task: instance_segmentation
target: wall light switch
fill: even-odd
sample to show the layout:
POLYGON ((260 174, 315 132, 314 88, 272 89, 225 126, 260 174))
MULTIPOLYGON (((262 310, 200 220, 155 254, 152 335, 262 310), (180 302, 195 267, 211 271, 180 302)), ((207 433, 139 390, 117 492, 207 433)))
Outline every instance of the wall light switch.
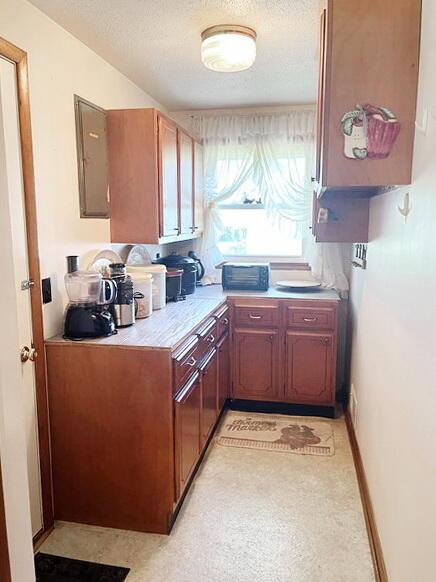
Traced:
POLYGON ((51 281, 50 277, 49 277, 42 279, 41 283, 42 289, 42 296, 43 304, 46 304, 52 302, 52 298, 51 281))

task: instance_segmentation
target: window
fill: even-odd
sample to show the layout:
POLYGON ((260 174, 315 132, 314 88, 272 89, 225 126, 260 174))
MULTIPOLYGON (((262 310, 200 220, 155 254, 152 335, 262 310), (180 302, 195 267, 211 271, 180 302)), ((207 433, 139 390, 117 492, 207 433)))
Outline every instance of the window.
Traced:
MULTIPOLYGON (((274 222, 266 211, 259 189, 252 179, 248 177, 235 191, 231 198, 217 204, 222 227, 217 242, 220 251, 226 258, 250 256, 263 257, 270 257, 300 259, 303 254, 303 241, 300 233, 293 222, 286 219, 274 222)), ((218 176, 227 176, 227 180, 238 172, 239 160, 234 161, 235 168, 233 173, 227 160, 222 172, 218 168, 218 176)), ((305 162, 303 156, 292 161, 297 165, 299 174, 303 176, 305 169, 305 162)), ((277 160, 277 167, 280 171, 283 165, 288 163, 287 159, 277 160)), ((274 207, 278 211, 286 211, 286 204, 274 207)), ((221 183, 218 188, 225 189, 227 184, 221 183)))

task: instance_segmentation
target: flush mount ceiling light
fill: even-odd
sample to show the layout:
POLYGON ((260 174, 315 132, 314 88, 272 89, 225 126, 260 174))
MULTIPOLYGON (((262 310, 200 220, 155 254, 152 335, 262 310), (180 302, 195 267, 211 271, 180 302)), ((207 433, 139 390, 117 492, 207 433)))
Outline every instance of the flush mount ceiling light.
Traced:
POLYGON ((256 57, 256 32, 252 29, 244 26, 234 25, 219 25, 208 28, 202 32, 201 58, 204 65, 211 70, 221 72, 235 72, 247 69, 253 65, 256 57))

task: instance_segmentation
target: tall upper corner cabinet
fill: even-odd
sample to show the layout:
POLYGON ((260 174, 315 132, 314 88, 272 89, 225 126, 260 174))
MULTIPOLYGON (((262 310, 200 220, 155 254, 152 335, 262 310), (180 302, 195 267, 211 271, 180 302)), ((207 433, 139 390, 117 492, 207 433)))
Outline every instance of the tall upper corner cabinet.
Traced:
POLYGON ((203 158, 202 145, 170 119, 155 109, 110 110, 107 114, 111 242, 118 243, 159 244, 194 238, 201 234, 203 226, 203 158))
POLYGON ((410 184, 411 177, 417 92, 421 15, 421 0, 321 0, 320 38, 320 67, 317 116, 317 148, 315 185, 319 196, 329 190, 354 189, 360 190, 363 196, 373 194, 375 189, 381 186, 410 184), (380 150, 373 146, 376 140, 391 139, 387 133, 393 129, 386 127, 393 118, 371 117, 372 113, 360 124, 350 120, 346 130, 350 132, 348 139, 348 148, 356 158, 345 156, 345 141, 347 137, 343 132, 344 126, 341 122, 345 114, 354 111, 358 105, 387 109, 393 113, 400 128, 387 157, 379 157, 380 150), (361 139, 366 130, 366 149, 361 139), (377 131, 379 135, 370 134, 370 122, 372 131, 377 131))

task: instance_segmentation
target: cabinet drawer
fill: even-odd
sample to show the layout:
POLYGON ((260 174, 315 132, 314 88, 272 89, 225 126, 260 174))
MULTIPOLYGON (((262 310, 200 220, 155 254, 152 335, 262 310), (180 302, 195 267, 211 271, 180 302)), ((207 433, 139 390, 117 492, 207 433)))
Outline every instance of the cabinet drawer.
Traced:
POLYGON ((200 346, 200 358, 202 358, 210 349, 216 345, 218 338, 218 325, 215 317, 211 317, 197 332, 197 334, 200 346))
POLYGON ((219 311, 215 313, 215 315, 217 322, 217 335, 219 339, 226 331, 230 329, 230 312, 229 307, 225 304, 219 311))
POLYGON ((279 324, 279 308, 278 304, 265 304, 263 305, 235 305, 234 311, 235 315, 235 323, 240 326, 267 327, 275 326, 279 324))
POLYGON ((199 362, 202 356, 202 350, 198 336, 191 336, 188 341, 183 344, 173 355, 174 387, 173 393, 175 393, 188 379, 190 375, 196 371, 198 362, 199 362))
POLYGON ((318 329, 322 330, 327 329, 332 330, 335 328, 336 314, 336 310, 328 307, 300 307, 292 305, 287 307, 286 322, 287 320, 287 327, 313 329, 318 329))

